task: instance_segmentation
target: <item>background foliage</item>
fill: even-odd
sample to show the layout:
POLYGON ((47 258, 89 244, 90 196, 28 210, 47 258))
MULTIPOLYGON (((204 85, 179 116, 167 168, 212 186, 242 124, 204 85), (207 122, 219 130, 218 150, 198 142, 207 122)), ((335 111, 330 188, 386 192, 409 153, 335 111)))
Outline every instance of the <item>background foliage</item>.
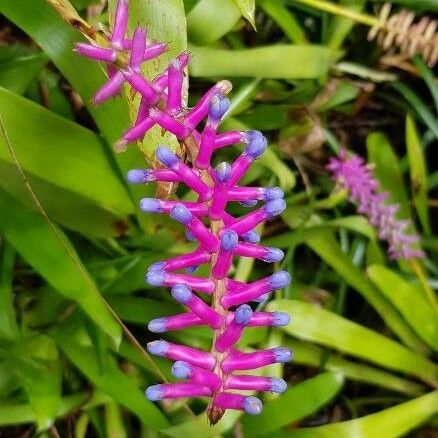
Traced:
MULTIPOLYGON (((366 43, 367 26, 317 7, 328 2, 282 0, 131 0, 131 24, 144 24, 152 37, 170 42, 170 57, 187 48, 191 54, 189 103, 215 80, 229 78, 235 82, 225 128, 250 128, 265 131, 271 147, 246 180, 281 186, 286 191, 288 206, 281 219, 263 229, 263 243, 285 249, 284 268, 293 274, 294 284, 267 303, 267 309, 290 311, 294 321, 283 330, 249 329, 242 342, 242 347, 290 345, 296 354, 292 365, 271 367, 267 374, 284 376, 291 386, 281 397, 267 396, 263 415, 249 418, 230 411, 216 427, 206 425, 203 400, 152 405, 142 394, 148 384, 169 379, 169 364, 151 357, 142 348, 151 336, 144 327, 149 319, 179 310, 165 291, 152 290, 142 282, 146 266, 186 247, 182 231, 138 211, 138 200, 155 189, 126 187, 123 176, 127 169, 140 167, 160 142, 175 143, 158 130, 124 154, 113 154, 111 145, 127 127, 135 104, 128 95, 94 108, 89 100, 105 76, 99 66, 72 53, 72 45, 84 38, 44 0, 3 0, 0 4, 0 406, 0 436, 149 437, 221 436, 319 437, 361 437, 434 436, 438 408, 437 375, 438 325, 434 288, 438 287, 438 241, 434 224, 437 206, 438 170, 433 159, 436 154, 438 91, 434 74, 419 55, 413 59, 382 52, 374 42, 366 43), (346 194, 335 189, 323 167, 340 146, 350 148, 374 163, 376 175, 392 201, 401 204, 400 217, 411 218, 427 256, 423 264, 391 263, 370 224, 346 202, 346 194)), ((71 5, 96 28, 108 21, 108 11, 99 0, 73 0, 71 5)), ((381 1, 341 0, 335 3, 341 10, 373 17, 381 1)), ((192 329, 167 336, 203 348, 212 342, 208 330, 192 329)), ((410 8, 420 16, 438 11, 437 0, 396 0, 393 4, 410 8)), ((260 278, 262 266, 244 258, 235 265, 236 279, 260 278)), ((149 73, 158 73, 167 59, 147 67, 149 73)), ((110 14, 115 1, 109 0, 110 14)))

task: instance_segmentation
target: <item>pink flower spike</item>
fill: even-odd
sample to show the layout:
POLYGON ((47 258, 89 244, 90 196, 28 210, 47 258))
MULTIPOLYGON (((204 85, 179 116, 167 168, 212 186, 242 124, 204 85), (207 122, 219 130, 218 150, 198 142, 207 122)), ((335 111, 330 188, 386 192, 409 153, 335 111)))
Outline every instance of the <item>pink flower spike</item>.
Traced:
POLYGON ((225 147, 233 144, 240 143, 243 139, 245 134, 244 132, 236 131, 229 131, 222 134, 217 135, 215 139, 214 145, 214 149, 217 149, 225 147))
POLYGON ((176 301, 187 306, 191 311, 207 324, 212 327, 216 329, 220 327, 222 320, 219 314, 208 305, 191 291, 190 287, 185 284, 178 284, 173 287, 171 292, 176 301))
POLYGON ((212 270, 212 274, 215 279, 222 279, 226 277, 231 265, 233 257, 233 251, 238 243, 238 235, 233 231, 229 230, 225 230, 221 236, 221 243, 216 262, 212 270))
POLYGON ((179 139, 183 139, 187 138, 190 134, 191 130, 184 125, 177 121, 170 115, 165 112, 158 109, 154 107, 150 111, 150 117, 154 119, 156 123, 160 125, 164 129, 170 132, 175 135, 179 139))
POLYGON ((184 74, 182 65, 179 60, 173 60, 170 64, 168 68, 168 87, 167 106, 167 110, 169 114, 174 115, 178 114, 181 110, 182 104, 182 89, 184 74))
POLYGON ((130 57, 129 61, 129 65, 132 70, 139 73, 141 72, 140 67, 143 60, 143 56, 146 48, 146 31, 138 26, 134 32, 130 57))
POLYGON ((188 379, 193 382, 200 385, 216 390, 221 386, 221 379, 217 375, 210 371, 195 366, 183 361, 176 361, 172 367, 172 373, 176 378, 183 379, 188 379))
POLYGON ((222 162, 216 167, 215 172, 215 183, 212 199, 210 210, 210 218, 217 220, 223 218, 224 210, 227 203, 228 183, 229 179, 231 175, 231 167, 227 162, 222 162))
POLYGON ((153 198, 143 198, 140 202, 140 207, 143 211, 151 213, 165 213, 169 214, 173 208, 177 205, 184 205, 193 215, 200 216, 206 216, 208 212, 208 208, 205 204, 197 202, 190 202, 172 201, 164 200, 153 198))
POLYGON ((110 98, 115 96, 120 93, 124 80, 122 73, 118 71, 118 72, 113 75, 95 94, 93 98, 93 103, 97 105, 102 103, 106 100, 110 98))
POLYGON ((246 396, 239 394, 234 394, 226 393, 222 392, 214 398, 214 405, 222 409, 226 409, 241 410, 245 411, 248 415, 258 415, 262 412, 263 408, 261 401, 257 398, 252 396, 246 396))
POLYGON ((174 360, 182 360, 203 368, 211 370, 214 368, 215 362, 214 358, 210 354, 197 349, 161 340, 158 340, 147 343, 147 349, 149 353, 154 355, 168 358, 174 360))
POLYGON ((119 50, 123 49, 124 41, 124 37, 126 32, 128 20, 128 0, 118 0, 115 16, 114 23, 113 31, 111 36, 111 40, 113 47, 119 50))
MULTIPOLYGON (((127 70, 122 72, 126 80, 132 87, 134 89, 140 94, 149 102, 153 105, 158 101, 159 96, 151 85, 143 78, 141 74, 133 70, 127 70)), ((152 114, 149 115, 152 117, 152 114)))
POLYGON ((265 247, 260 245, 243 242, 240 242, 236 247, 235 251, 235 255, 246 257, 256 258, 264 261, 268 263, 272 263, 279 262, 283 259, 284 255, 283 251, 277 248, 269 247, 265 247))
POLYGON ((117 54, 114 50, 110 49, 83 43, 77 43, 75 46, 74 51, 80 55, 94 60, 106 62, 114 62, 117 58, 117 54))
POLYGON ((206 323, 198 317, 194 313, 188 312, 190 313, 185 313, 154 319, 149 322, 148 327, 149 330, 154 333, 163 333, 168 331, 179 330, 186 328, 203 325, 206 323))
POLYGON ((146 393, 146 397, 151 401, 156 401, 164 399, 173 399, 189 397, 195 397, 210 396, 212 392, 210 388, 204 387, 200 385, 195 383, 183 382, 177 383, 170 383, 154 385, 147 388, 146 393))
POLYGON ((142 62, 150 60, 156 58, 165 52, 166 52, 168 46, 167 43, 157 43, 145 48, 142 58, 142 62))
POLYGON ((292 354, 291 350, 281 347, 271 349, 261 350, 249 353, 243 353, 236 350, 232 351, 228 357, 223 361, 222 366, 223 372, 230 373, 236 370, 247 370, 254 369, 276 363, 283 363, 288 362, 292 359, 292 354))
POLYGON ((285 326, 289 324, 291 319, 288 313, 284 312, 254 312, 252 317, 248 325, 252 327, 265 326, 275 326, 273 327, 285 326))
POLYGON ((185 274, 169 273, 162 270, 155 269, 153 264, 149 269, 146 275, 146 282, 153 286, 164 286, 171 287, 180 284, 185 284, 198 291, 210 294, 214 291, 214 282, 208 278, 201 277, 197 277, 185 274))
POLYGON ((155 125, 155 121, 149 117, 145 117, 140 123, 138 123, 123 134, 122 139, 118 142, 124 142, 125 144, 134 142, 144 137, 145 134, 155 125))
POLYGON ((253 312, 251 308, 248 304, 243 304, 236 309, 234 313, 234 317, 232 321, 228 325, 226 329, 217 339, 215 345, 216 349, 220 352, 224 352, 232 347, 239 339, 242 333, 244 328, 249 322, 252 316, 253 312))
MULTIPOLYGON (((190 253, 179 255, 172 258, 164 261, 160 263, 160 269, 168 271, 172 271, 186 268, 191 266, 204 264, 209 262, 211 258, 211 254, 207 251, 201 249, 197 249, 190 253)), ((153 264, 156 265, 156 263, 153 264)))
POLYGON ((259 187, 235 187, 237 186, 228 188, 228 199, 231 201, 238 201, 259 200, 263 200, 263 193, 264 189, 259 187))
POLYGON ((268 377, 249 375, 229 375, 226 380, 224 385, 225 389, 236 389, 240 390, 261 391, 268 391, 276 393, 281 393, 285 392, 287 388, 287 384, 283 379, 272 377, 268 377))
POLYGON ((178 174, 171 170, 163 169, 156 169, 152 171, 157 181, 168 182, 179 182, 182 180, 181 179, 178 174))

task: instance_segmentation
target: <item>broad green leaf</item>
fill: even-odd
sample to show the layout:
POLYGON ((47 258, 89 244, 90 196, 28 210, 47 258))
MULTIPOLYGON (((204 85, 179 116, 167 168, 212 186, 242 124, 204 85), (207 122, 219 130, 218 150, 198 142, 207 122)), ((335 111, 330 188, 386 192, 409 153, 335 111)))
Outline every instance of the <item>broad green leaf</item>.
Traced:
POLYGON ((357 363, 348 360, 336 354, 332 353, 327 354, 327 350, 321 348, 303 341, 288 339, 283 341, 284 345, 292 348, 294 355, 293 363, 310 366, 317 368, 323 366, 326 370, 342 374, 348 379, 376 386, 409 395, 417 396, 424 392, 424 387, 417 383, 412 382, 380 369, 369 366, 362 363, 357 363))
POLYGON ((436 314, 424 297, 419 284, 414 284, 407 281, 391 270, 381 265, 372 265, 367 270, 368 276, 385 296, 391 301, 421 339, 425 341, 431 348, 438 350, 438 320, 436 314))
POLYGON ((64 353, 69 359, 95 386, 109 395, 116 401, 127 408, 137 416, 139 420, 154 430, 158 430, 168 426, 168 421, 157 407, 152 403, 148 401, 144 395, 129 377, 122 372, 117 365, 114 359, 110 358, 106 368, 103 373, 99 370, 97 358, 95 353, 91 347, 83 346, 76 343, 62 331, 58 329, 52 335, 64 353))
POLYGON ((409 162, 410 176, 412 193, 415 206, 424 231, 427 235, 431 234, 431 229, 429 220, 427 198, 428 194, 427 179, 427 171, 426 164, 421 142, 414 119, 408 114, 406 117, 406 143, 409 162))
POLYGON ((332 233, 328 232, 309 233, 306 236, 305 243, 342 277, 349 284, 359 292, 374 308, 392 331, 408 346, 420 352, 427 352, 424 344, 419 340, 394 307, 370 282, 341 249, 332 233))
POLYGON ((392 340, 380 334, 331 312, 318 307, 313 304, 301 301, 283 299, 272 301, 268 306, 269 310, 279 310, 288 312, 292 317, 292 322, 282 329, 287 333, 301 339, 306 340, 330 347, 355 357, 360 358, 387 368, 415 376, 432 385, 436 384, 438 375, 438 367, 421 355, 412 351, 392 340))
POLYGON ((374 437, 395 438, 403 436, 411 430, 420 425, 438 412, 438 390, 428 394, 385 410, 353 420, 316 427, 300 429, 289 433, 282 433, 269 435, 273 438, 350 438, 369 438, 374 437))
POLYGON ((16 339, 19 335, 14 305, 13 282, 13 272, 15 260, 15 250, 6 242, 3 243, 0 247, 0 310, 0 339, 7 339, 11 340, 16 339))
POLYGON ((239 9, 243 17, 247 19, 254 29, 256 29, 255 20, 255 0, 233 0, 239 9))
POLYGON ((217 76, 234 77, 238 76, 283 79, 308 79, 321 77, 327 73, 332 60, 332 52, 324 46, 310 45, 301 46, 289 45, 278 45, 241 50, 228 50, 195 46, 190 45, 188 50, 194 54, 189 67, 190 73, 196 77, 204 77, 217 76))
POLYGON ((79 259, 77 254, 64 233, 51 222, 42 212, 36 213, 24 207, 0 189, 0 211, 8 213, 0 215, 0 227, 8 240, 30 265, 56 289, 61 294, 78 303, 86 314, 105 332, 118 344, 120 343, 121 329, 96 287, 93 281, 79 259))
POLYGON ((233 0, 199 0, 187 16, 188 36, 191 42, 201 45, 208 45, 219 39, 231 30, 240 19, 241 13, 233 0), (220 11, 220 20, 218 20, 218 11, 220 11))
POLYGON ((262 414, 258 416, 243 416, 242 421, 244 436, 255 436, 264 435, 286 425, 299 420, 315 412, 336 396, 343 384, 343 376, 338 373, 326 372, 296 385, 290 386, 288 390, 278 398, 265 403, 262 414))

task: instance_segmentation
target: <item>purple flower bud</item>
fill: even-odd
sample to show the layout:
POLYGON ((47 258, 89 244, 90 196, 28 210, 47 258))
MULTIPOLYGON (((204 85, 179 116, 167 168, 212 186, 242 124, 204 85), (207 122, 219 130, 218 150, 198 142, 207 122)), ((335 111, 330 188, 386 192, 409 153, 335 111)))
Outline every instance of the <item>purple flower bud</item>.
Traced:
POLYGON ((239 204, 245 207, 250 208, 256 206, 258 202, 257 200, 248 200, 244 201, 240 201, 239 204))
POLYGON ((194 242, 198 240, 196 238, 190 230, 186 230, 185 234, 187 239, 190 241, 193 241, 194 242))
POLYGON ((231 230, 225 230, 221 237, 221 249, 225 251, 229 251, 233 250, 236 246, 238 242, 238 234, 231 230))
POLYGON ((221 94, 216 94, 211 100, 209 106, 209 110, 208 114, 210 118, 216 121, 220 120, 228 109, 230 105, 230 100, 221 94))
POLYGON ((171 369, 172 375, 177 378, 181 379, 185 379, 189 378, 191 371, 191 367, 189 363, 182 361, 176 361, 173 365, 171 369))
POLYGON ((193 216, 191 212, 182 204, 178 204, 171 210, 170 215, 171 218, 185 225, 189 224, 192 219, 193 216))
POLYGON ((166 332, 166 322, 165 318, 159 318, 151 320, 148 324, 148 330, 154 333, 161 333, 166 332))
POLYGON ((282 199, 277 199, 270 201, 265 204, 264 209, 269 219, 270 218, 274 217, 282 213, 286 208, 286 202, 282 199))
POLYGON ((267 201, 275 200, 276 199, 280 199, 284 198, 284 193, 282 189, 278 187, 270 187, 264 189, 264 199, 267 201))
POLYGON ((188 302, 192 298, 193 294, 191 290, 188 286, 181 284, 175 286, 171 289, 171 293, 174 299, 180 303, 184 304, 188 302))
POLYGON ((273 349, 273 353, 275 358, 276 363, 284 363, 289 362, 292 358, 292 351, 286 348, 280 347, 278 347, 273 349))
POLYGON ((249 396, 244 398, 243 404, 243 408, 246 413, 250 415, 258 415, 262 412, 263 408, 262 402, 257 397, 249 396))
POLYGON ((285 271, 278 271, 270 276, 269 278, 269 282, 271 285, 273 290, 277 289, 281 289, 289 285, 291 281, 291 277, 289 273, 285 271))
POLYGON ((248 232, 241 235, 243 236, 241 236, 244 241, 250 243, 258 243, 260 240, 260 235, 255 231, 250 231, 248 232))
POLYGON ((126 178, 128 183, 135 184, 139 184, 151 182, 156 180, 155 176, 153 175, 153 171, 149 169, 134 169, 129 171, 128 170, 127 176, 126 178))
POLYGON ((284 257, 284 253, 281 249, 272 247, 268 247, 268 253, 264 256, 263 260, 267 262, 267 263, 271 263, 280 262, 284 257))
POLYGON ((253 312, 251 308, 248 304, 243 304, 236 309, 234 315, 234 320, 236 324, 243 325, 247 325, 249 322, 253 314, 253 312))
POLYGON ((153 198, 143 198, 140 202, 140 207, 144 212, 155 213, 160 213, 162 212, 160 200, 153 198))
POLYGON ((148 271, 146 275, 146 282, 151 285, 154 286, 164 286, 165 276, 166 275, 164 271, 152 270, 153 271, 148 271))
POLYGON ((152 341, 147 344, 147 348, 148 352, 154 355, 164 357, 167 352, 169 348, 169 346, 167 342, 162 340, 158 340, 156 341, 152 341))
POLYGON ((291 319, 289 314, 285 312, 273 312, 272 317, 272 326, 278 327, 281 326, 285 326, 289 324, 291 319))
POLYGON ((163 396, 163 392, 162 385, 159 384, 148 387, 145 394, 149 401, 157 401, 161 400, 163 396))
POLYGON ((271 386, 270 391, 276 393, 282 393, 286 391, 287 389, 287 384, 283 379, 277 378, 271 378, 271 386))
POLYGON ((222 183, 225 183, 230 179, 232 170, 230 164, 226 162, 221 162, 215 169, 216 179, 222 183))
POLYGON ((165 269, 166 263, 161 261, 162 262, 156 262, 149 266, 148 270, 149 272, 156 271, 164 271, 165 269))
POLYGON ((155 155, 156 153, 156 158, 164 165, 169 168, 175 167, 179 162, 180 161, 177 155, 172 152, 171 150, 166 147, 162 146, 161 146, 156 149, 155 155))
MULTIPOLYGON (((265 137, 262 135, 253 135, 245 149, 245 154, 252 158, 252 159, 256 159, 262 155, 266 149, 267 145, 267 141, 265 137)), ((256 131, 251 131, 254 132, 258 132, 256 131)))
POLYGON ((195 266, 191 266, 187 268, 186 267, 186 272, 188 273, 192 273, 196 272, 199 268, 199 265, 193 265, 195 266))

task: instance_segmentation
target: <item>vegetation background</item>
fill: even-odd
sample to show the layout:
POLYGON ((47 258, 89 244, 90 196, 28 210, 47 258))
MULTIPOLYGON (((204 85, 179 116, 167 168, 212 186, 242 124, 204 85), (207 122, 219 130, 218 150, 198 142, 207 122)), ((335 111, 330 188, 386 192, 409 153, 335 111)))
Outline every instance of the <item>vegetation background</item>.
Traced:
MULTIPOLYGON (((283 267, 293 274, 294 284, 271 299, 267 308, 291 312, 293 323, 281 330, 249 329, 241 345, 262 347, 282 344, 295 349, 294 363, 273 367, 266 373, 285 377, 290 389, 280 397, 266 396, 263 415, 254 418, 229 411, 217 426, 209 427, 203 414, 204 400, 152 404, 143 396, 145 386, 169 378, 169 363, 148 356, 143 347, 152 338, 146 327, 147 320, 178 310, 165 290, 150 289, 143 281, 145 268, 153 262, 181 252, 187 246, 181 228, 138 210, 138 200, 155 189, 127 187, 123 175, 128 169, 140 167, 161 141, 175 146, 175 140, 157 130, 123 154, 114 154, 111 146, 127 127, 136 104, 129 94, 94 108, 89 100, 105 77, 100 66, 72 53, 73 44, 85 38, 58 13, 80 20, 80 16, 98 29, 109 22, 105 0, 4 0, 0 1, 0 338, 0 437, 215 437, 386 438, 403 436, 430 437, 438 435, 438 368, 435 361, 438 348, 438 324, 435 291, 438 286, 438 239, 436 233, 438 174, 436 157, 438 90, 431 57, 406 53, 404 43, 414 44, 415 32, 411 26, 395 39, 368 41, 367 34, 379 21, 380 0, 131 0, 131 25, 144 24, 153 38, 171 43, 168 56, 146 66, 149 74, 160 72, 171 57, 187 48, 191 54, 189 104, 217 79, 231 79, 234 85, 225 127, 264 130, 270 141, 269 149, 246 180, 283 187, 289 206, 280 219, 263 229, 263 243, 285 249, 283 267), (390 261, 374 230, 330 180, 324 167, 341 146, 369 159, 382 186, 401 207, 399 217, 410 218, 428 257, 415 263, 390 261)), ((438 0, 394 0, 391 15, 406 7, 419 18, 438 13, 438 0)), ((211 341, 211 333, 201 328, 169 334, 168 338, 205 348, 211 341)), ((260 277, 265 267, 243 258, 235 266, 235 276, 242 281, 260 277)), ((110 15, 116 2, 109 0, 110 15)))

